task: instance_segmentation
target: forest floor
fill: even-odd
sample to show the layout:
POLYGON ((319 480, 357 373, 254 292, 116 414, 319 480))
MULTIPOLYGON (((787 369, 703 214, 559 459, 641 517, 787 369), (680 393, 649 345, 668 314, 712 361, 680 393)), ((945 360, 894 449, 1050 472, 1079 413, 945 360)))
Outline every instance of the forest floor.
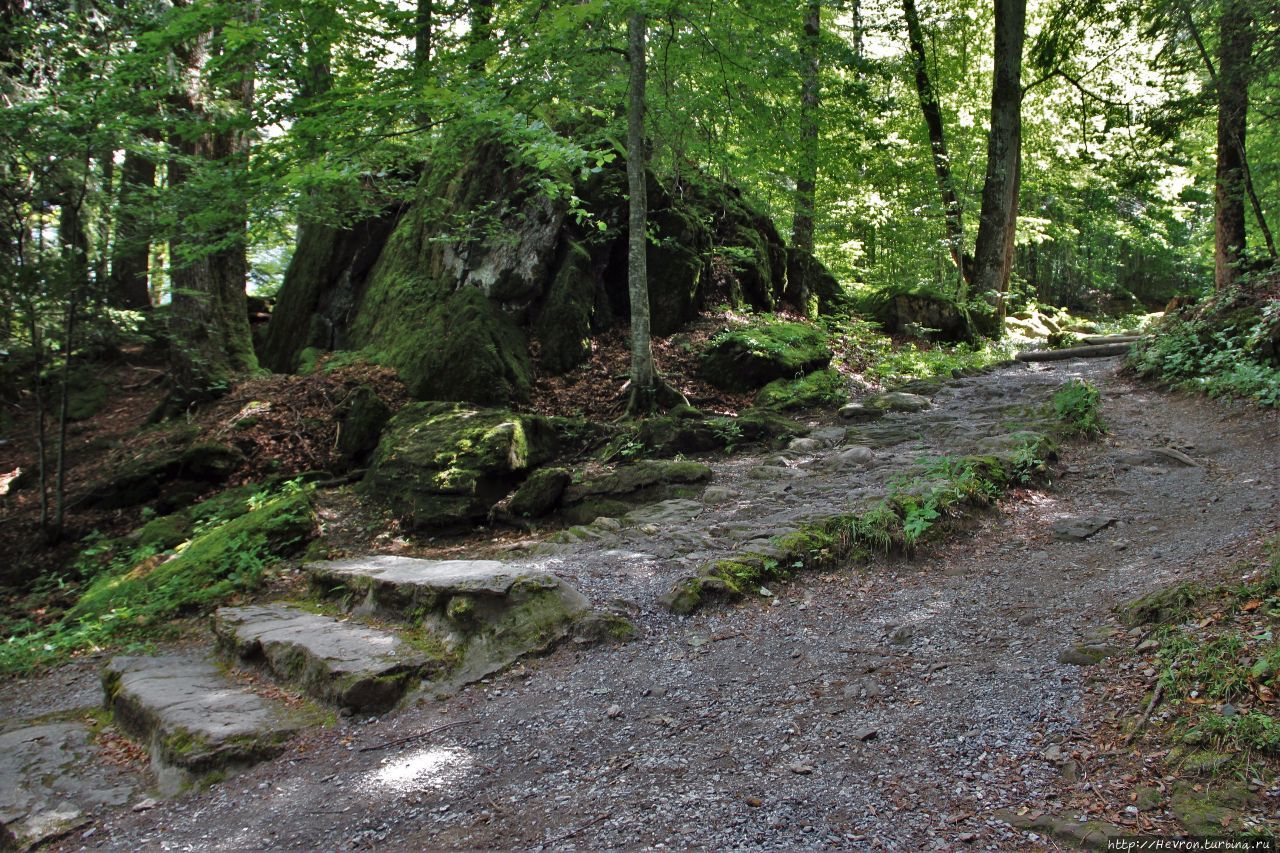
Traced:
MULTIPOLYGON (((902 417, 915 440, 880 453, 882 466, 907 465, 923 453, 945 453, 980 402, 1013 402, 1077 376, 1101 388, 1108 435, 1064 448, 1047 490, 1017 489, 961 536, 921 549, 915 557, 798 576, 762 597, 677 618, 658 606, 695 534, 716 537, 734 516, 765 531, 790 500, 818 502, 855 487, 843 469, 815 466, 804 479, 783 483, 753 476, 769 459, 741 457, 717 465, 714 483, 736 497, 712 512, 562 551, 546 563, 598 603, 620 603, 633 613, 642 637, 619 646, 584 648, 568 645, 439 701, 424 699, 379 720, 346 719, 306 734, 280 759, 176 801, 155 803, 138 781, 126 801, 55 844, 56 849, 492 849, 686 847, 782 849, 836 847, 1023 849, 1069 842, 1073 825, 1152 833, 1176 832, 1168 795, 1182 771, 1162 762, 1159 743, 1119 744, 1117 720, 1138 718, 1156 672, 1135 649, 1147 635, 1120 625, 1115 606, 1187 578, 1228 578, 1260 565, 1262 542, 1276 534, 1280 515, 1280 427, 1275 414, 1163 392, 1116 375, 1116 359, 1009 368, 946 386, 928 412, 902 417), (1103 529, 1077 542, 1055 536, 1054 523, 1097 518, 1103 529), (1113 645, 1117 654, 1091 666, 1065 662, 1079 646, 1113 645), (1133 806, 1140 787, 1157 790, 1155 801, 1133 806), (1190 457, 1192 465, 1156 450, 1171 448, 1190 457)), ((0 717, 12 719, 97 704, 96 667, 83 663, 6 686, 0 717)), ((1224 818, 1223 831, 1277 830, 1280 794, 1274 767, 1262 765, 1251 803, 1224 818)), ((122 748, 119 773, 143 779, 143 768, 122 748)))

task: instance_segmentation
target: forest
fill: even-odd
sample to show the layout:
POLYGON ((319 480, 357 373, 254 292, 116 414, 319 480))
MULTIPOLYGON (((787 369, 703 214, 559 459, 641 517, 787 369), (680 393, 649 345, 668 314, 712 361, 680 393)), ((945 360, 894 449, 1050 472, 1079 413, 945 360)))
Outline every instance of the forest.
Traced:
MULTIPOLYGON (((125 735, 179 776, 157 776, 164 794, 204 788, 210 773, 131 686, 144 670, 112 653, 166 652, 212 630, 219 652, 299 689, 308 727, 404 707, 414 689, 478 682, 562 643, 624 645, 721 605, 769 599, 799 571, 932 561, 994 510, 1053 487, 1077 442, 1119 446, 1142 417, 1108 395, 1151 394, 1151 411, 1231 412, 1241 445, 1262 474, 1243 503, 1271 500, 1280 376, 1280 7, 1262 0, 574 0, 0 0, 0 548, 0 679, 106 669, 107 704, 125 735), (264 611, 292 632, 342 611, 376 632, 394 621, 414 665, 352 676, 262 645, 264 611), (493 561, 619 559, 624 546, 670 565, 631 607, 606 606, 575 568, 495 588, 493 561), (467 564, 418 591, 394 560, 467 564)), ((1227 754, 1264 757, 1245 799, 1272 796, 1280 738, 1274 707, 1278 660, 1268 622, 1226 655, 1243 675, 1220 692, 1177 679, 1227 647, 1159 636, 1163 679, 1126 741, 1202 732, 1227 754), (1148 721, 1181 690, 1191 705, 1148 721), (1207 694, 1229 711, 1197 709, 1207 694)), ((1223 607, 1241 620, 1280 616, 1280 537, 1254 516, 1245 538, 1263 575, 1228 607, 1185 592, 1139 607, 1223 607)), ((1143 423, 1138 471, 1171 464, 1187 477, 1208 471, 1177 426, 1143 423)), ((279 754, 298 726, 253 743, 252 760, 218 740, 217 776, 279 754)), ((0 798, 1 843, 63 837, 0 798)), ((1117 509, 1100 526, 1052 527, 1054 541, 1090 546, 1126 526, 1117 509)), ((1191 806, 1148 816, 1114 818, 1129 829, 1195 829, 1191 806)), ((1256 808, 1220 799, 1194 808, 1230 809, 1246 832, 1275 833, 1256 808)), ((1206 484, 1177 481, 1170 508, 1206 484)), ((1155 595, 1147 577, 1115 588, 1155 595)), ((564 843, 550 827, 527 843, 564 843)))

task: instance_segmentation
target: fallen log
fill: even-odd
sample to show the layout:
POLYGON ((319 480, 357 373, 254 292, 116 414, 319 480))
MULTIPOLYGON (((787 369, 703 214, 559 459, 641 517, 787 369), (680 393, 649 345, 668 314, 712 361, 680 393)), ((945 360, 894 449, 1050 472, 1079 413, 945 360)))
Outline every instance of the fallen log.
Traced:
POLYGON ((1026 362, 1053 361, 1080 358, 1090 358, 1123 355, 1129 351, 1131 345, 1127 343, 1110 343, 1112 344, 1093 345, 1051 350, 1035 350, 1019 352, 1015 357, 1017 361, 1026 362))
POLYGON ((1142 340, 1141 334, 1088 334, 1080 339, 1080 343, 1086 343, 1090 346, 1102 345, 1100 343, 1131 343, 1142 340))

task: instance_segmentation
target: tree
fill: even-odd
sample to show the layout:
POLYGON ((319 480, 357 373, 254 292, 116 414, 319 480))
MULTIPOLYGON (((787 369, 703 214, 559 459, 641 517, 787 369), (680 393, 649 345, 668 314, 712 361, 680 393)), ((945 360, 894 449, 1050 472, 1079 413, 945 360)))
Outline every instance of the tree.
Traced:
POLYGON ((1012 266, 1018 209, 1021 166, 1021 116, 1022 96, 1021 77, 1022 55, 1025 32, 1026 0, 996 0, 993 83, 986 169, 978 233, 975 247, 972 283, 979 294, 997 294, 997 317, 1002 321, 1004 316, 1005 298, 1012 266))
POLYGON ((655 366, 651 342, 647 260, 647 185, 648 160, 645 135, 645 93, 647 69, 646 44, 646 18, 642 9, 637 8, 629 15, 627 49, 629 76, 626 112, 627 116, 628 240, 628 286, 631 317, 631 364, 627 413, 633 415, 645 415, 660 405, 667 406, 689 402, 659 376, 655 366))
POLYGON ((1254 38, 1252 17, 1248 0, 1224 0, 1219 25, 1219 56, 1217 86, 1217 129, 1214 226, 1215 290, 1222 291, 1239 281, 1246 248, 1245 195, 1245 158, 1251 58, 1254 38))
POLYGON ((940 105, 935 88, 929 77, 923 32, 914 0, 903 0, 903 9, 907 27, 909 45, 919 103, 927 128, 933 166, 944 213, 945 237, 948 250, 959 274, 957 297, 963 300, 970 273, 968 259, 964 252, 965 242, 961 204, 958 197, 951 171, 950 156, 947 149, 940 105))
POLYGON ((172 299, 171 315, 171 398, 165 408, 171 412, 224 392, 234 378, 258 367, 247 318, 246 206, 243 197, 249 147, 248 118, 253 108, 254 82, 251 41, 232 42, 228 36, 245 37, 245 27, 257 17, 257 5, 251 0, 217 29, 209 29, 197 14, 177 23, 195 27, 179 37, 173 51, 181 73, 170 99, 175 118, 171 133, 167 171, 170 188, 178 193, 178 226, 170 240, 172 299), (233 106, 230 116, 218 116, 213 112, 220 95, 233 106), (228 75, 214 74, 213 59, 228 75))
POLYGON ((801 70, 800 127, 796 176, 795 209, 793 220, 792 243, 794 247, 812 253, 814 249, 815 192, 819 158, 819 118, 821 55, 821 3, 817 0, 808 0, 804 17, 800 56, 801 70))

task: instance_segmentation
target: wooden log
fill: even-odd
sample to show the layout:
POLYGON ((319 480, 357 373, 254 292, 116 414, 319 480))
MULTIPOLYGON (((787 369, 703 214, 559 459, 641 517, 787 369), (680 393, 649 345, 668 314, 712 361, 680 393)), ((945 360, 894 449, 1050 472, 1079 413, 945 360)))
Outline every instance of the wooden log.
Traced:
POLYGON ((1130 343, 1135 342, 1141 339, 1142 335, 1132 335, 1094 336, 1085 336, 1081 338, 1081 343, 1088 345, 1101 345, 1115 343, 1130 343))
POLYGON ((1127 343, 1112 343, 1051 350, 1035 350, 1020 352, 1015 356, 1016 360, 1023 362, 1035 362, 1065 360, 1077 358, 1090 358, 1123 355, 1129 351, 1131 345, 1127 343))

